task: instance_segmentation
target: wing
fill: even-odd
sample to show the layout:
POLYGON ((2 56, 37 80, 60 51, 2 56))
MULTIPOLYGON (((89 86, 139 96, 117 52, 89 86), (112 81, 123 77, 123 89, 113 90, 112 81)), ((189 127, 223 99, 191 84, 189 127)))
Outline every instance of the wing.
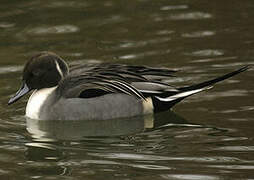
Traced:
POLYGON ((88 98, 95 97, 103 95, 110 93, 122 93, 130 95, 135 97, 139 99, 144 99, 149 96, 155 95, 166 96, 169 94, 174 94, 179 90, 167 84, 161 82, 161 79, 166 77, 168 78, 173 76, 171 75, 177 71, 164 68, 152 68, 144 66, 136 66, 116 64, 97 64, 93 66, 89 65, 73 66, 68 76, 64 80, 60 82, 58 89, 64 97, 69 98, 79 97, 80 98, 88 98))

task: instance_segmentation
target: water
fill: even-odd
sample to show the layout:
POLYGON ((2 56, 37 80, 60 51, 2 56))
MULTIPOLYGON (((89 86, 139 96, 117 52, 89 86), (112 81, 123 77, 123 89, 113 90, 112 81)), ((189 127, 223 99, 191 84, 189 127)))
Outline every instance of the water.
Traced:
POLYGON ((53 51, 65 58, 69 63, 106 62, 136 64, 181 69, 177 76, 167 81, 175 85, 189 84, 199 82, 236 69, 247 64, 254 64, 254 32, 253 28, 254 4, 252 0, 238 1, 177 0, 168 1, 164 0, 114 1, 84 1, 80 0, 70 1, 59 0, 43 1, 6 1, 2 0, 0 8, 0 85, 0 179, 106 179, 174 179, 178 180, 223 179, 254 179, 254 109, 253 100, 254 94, 253 69, 238 76, 219 84, 213 89, 190 98, 175 107, 173 112, 168 112, 151 117, 124 120, 114 120, 106 122, 44 123, 25 119, 23 115, 27 99, 23 99, 11 106, 6 105, 10 97, 18 88, 23 65, 33 53, 45 50, 53 51))

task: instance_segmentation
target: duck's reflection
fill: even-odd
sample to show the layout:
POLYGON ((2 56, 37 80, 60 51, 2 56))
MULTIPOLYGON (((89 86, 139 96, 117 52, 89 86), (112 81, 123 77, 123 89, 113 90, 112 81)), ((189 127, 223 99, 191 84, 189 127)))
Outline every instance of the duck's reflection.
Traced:
MULTIPOLYGON (((102 144, 107 143, 107 141, 115 137, 124 136, 132 136, 141 132, 147 131, 151 131, 160 128, 164 128, 168 125, 175 124, 173 125, 182 124, 188 124, 187 121, 173 112, 165 112, 159 114, 141 117, 132 118, 126 119, 115 119, 104 121, 100 120, 94 121, 48 121, 42 120, 26 119, 27 123, 27 131, 32 135, 33 140, 26 144, 27 147, 26 156, 29 160, 38 161, 58 161, 66 157, 66 153, 63 147, 64 147, 68 144, 79 143, 81 142, 87 146, 93 146, 90 141, 99 141, 98 144, 102 139, 102 144)), ((33 167, 37 169, 42 167, 33 167)), ((61 172, 60 174, 65 173, 61 172)))
POLYGON ((27 130, 31 134, 35 141, 44 142, 48 142, 58 140, 81 140, 85 137, 96 137, 111 136, 132 135, 147 130, 151 130, 167 124, 179 124, 188 123, 183 118, 174 113, 175 112, 170 111, 154 115, 150 115, 132 118, 124 119, 100 120, 94 120, 72 121, 55 121, 37 120, 26 118, 27 126, 27 130))

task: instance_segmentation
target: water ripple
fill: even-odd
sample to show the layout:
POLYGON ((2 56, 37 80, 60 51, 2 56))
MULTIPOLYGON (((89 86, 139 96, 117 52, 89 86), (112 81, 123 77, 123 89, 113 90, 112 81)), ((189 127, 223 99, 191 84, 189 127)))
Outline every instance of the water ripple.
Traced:
POLYGON ((198 31, 194 32, 186 33, 182 34, 182 37, 189 38, 193 38, 204 37, 211 36, 215 35, 215 32, 213 31, 198 31))
POLYGON ((164 6, 159 9, 163 11, 173 10, 177 10, 188 9, 188 6, 186 5, 171 5, 167 6, 164 6))
POLYGON ((119 159, 136 160, 158 160, 156 161, 161 160, 169 160, 172 158, 168 157, 152 155, 137 154, 121 153, 89 153, 89 155, 94 156, 107 158, 114 159, 119 159))
POLYGON ((110 165, 121 164, 113 161, 103 160, 85 160, 80 162, 83 164, 99 164, 110 165))
MULTIPOLYGON (((167 35, 172 34, 176 31, 170 30, 160 30, 158 31, 154 34, 161 35, 167 35)), ((165 37, 164 36, 164 38, 165 38, 165 37)))
POLYGON ((149 39, 150 40, 140 41, 131 41, 125 42, 120 45, 121 48, 138 47, 146 46, 147 45, 156 44, 165 43, 171 40, 171 38, 167 37, 162 37, 164 38, 149 39))
POLYGON ((236 67, 239 66, 237 67, 242 66, 249 64, 249 65, 254 64, 254 62, 246 62, 243 61, 239 62, 228 63, 218 64, 212 64, 211 67, 222 68, 236 67))
POLYGON ((45 6, 53 8, 66 7, 71 8, 69 7, 76 8, 86 8, 90 6, 90 4, 88 4, 88 3, 84 1, 80 2, 76 1, 63 1, 65 2, 57 1, 51 1, 53 2, 45 3, 45 6))
POLYGON ((224 146, 223 147, 215 148, 214 150, 231 151, 238 151, 245 152, 254 151, 254 146, 224 146))
POLYGON ((148 164, 150 165, 142 164, 129 164, 129 166, 137 168, 145 169, 152 170, 168 170, 173 168, 171 168, 166 166, 154 165, 148 164))
POLYGON ((10 28, 15 26, 15 24, 14 23, 0 22, 0 28, 10 28))
POLYGON ((98 157, 102 157, 112 159, 120 159, 141 161, 179 161, 200 162, 205 163, 210 162, 214 163, 237 162, 249 162, 251 161, 247 161, 234 157, 215 156, 205 157, 169 157, 153 155, 143 154, 139 154, 121 153, 89 153, 89 155, 98 157))
POLYGON ((198 56, 220 56, 224 54, 225 53, 221 50, 205 49, 206 50, 201 50, 195 51, 189 54, 189 55, 198 56))
POLYGON ((191 61, 191 63, 199 63, 208 62, 221 61, 219 62, 224 61, 237 59, 238 58, 234 56, 232 57, 216 57, 203 59, 199 59, 191 61))
POLYGON ((170 19, 175 20, 196 20, 205 19, 212 18, 212 15, 208 13, 200 12, 192 12, 188 13, 183 13, 175 14, 170 16, 170 19))
POLYGON ((219 180, 220 178, 216 176, 201 175, 187 174, 181 175, 183 174, 168 174, 164 175, 161 175, 162 178, 166 179, 175 180, 179 180, 177 179, 182 180, 205 180, 203 179, 208 180, 217 180, 217 179, 219 180))
POLYGON ((249 170, 253 170, 254 168, 254 166, 252 165, 210 165, 206 167, 210 167, 222 169, 240 169, 249 170))
POLYGON ((2 169, 0 169, 0 175, 3 175, 10 174, 10 171, 2 169))
POLYGON ((241 110, 239 111, 253 111, 254 110, 254 106, 245 106, 241 107, 241 110))
POLYGON ((3 66, 5 67, 0 67, 0 74, 3 74, 13 72, 17 72, 22 70, 23 68, 23 66, 3 66))
POLYGON ((72 33, 80 31, 78 30, 80 29, 76 26, 72 25, 56 25, 58 26, 42 27, 38 27, 28 30, 27 33, 32 34, 40 35, 47 34, 57 34, 72 33))
POLYGON ((168 51, 147 51, 142 53, 132 54, 123 55, 118 57, 120 59, 125 59, 123 60, 128 59, 133 59, 140 58, 148 56, 151 56, 159 54, 166 54, 170 52, 170 50, 166 50, 168 51))

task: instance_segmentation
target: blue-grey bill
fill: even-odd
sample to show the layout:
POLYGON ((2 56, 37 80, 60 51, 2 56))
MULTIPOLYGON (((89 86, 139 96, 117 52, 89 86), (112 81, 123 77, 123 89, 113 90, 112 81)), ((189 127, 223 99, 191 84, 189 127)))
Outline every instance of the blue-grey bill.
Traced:
POLYGON ((21 87, 13 97, 11 97, 8 103, 8 105, 9 105, 17 101, 18 100, 30 91, 30 90, 26 84, 27 83, 23 83, 21 87))

